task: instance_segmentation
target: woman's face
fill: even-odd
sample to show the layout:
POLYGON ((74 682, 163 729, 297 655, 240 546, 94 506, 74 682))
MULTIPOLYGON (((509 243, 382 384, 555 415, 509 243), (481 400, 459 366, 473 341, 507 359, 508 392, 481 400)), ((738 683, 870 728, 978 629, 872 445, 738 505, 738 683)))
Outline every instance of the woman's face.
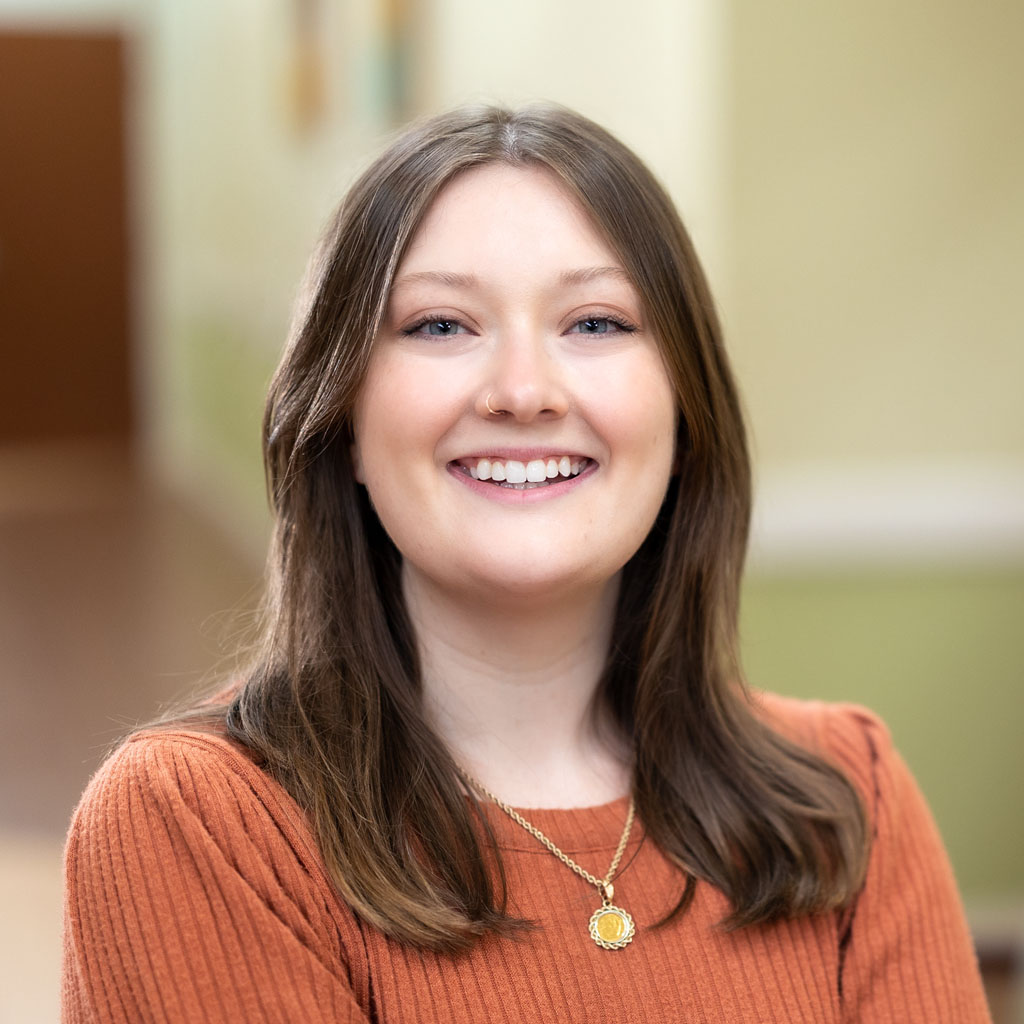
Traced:
POLYGON ((401 262, 354 414, 353 464, 384 526, 405 559, 405 572, 421 574, 428 583, 480 599, 552 596, 607 585, 642 543, 662 503, 673 464, 676 417, 673 391, 639 297, 610 248, 566 190, 545 170, 490 164, 458 175, 436 198, 401 262))

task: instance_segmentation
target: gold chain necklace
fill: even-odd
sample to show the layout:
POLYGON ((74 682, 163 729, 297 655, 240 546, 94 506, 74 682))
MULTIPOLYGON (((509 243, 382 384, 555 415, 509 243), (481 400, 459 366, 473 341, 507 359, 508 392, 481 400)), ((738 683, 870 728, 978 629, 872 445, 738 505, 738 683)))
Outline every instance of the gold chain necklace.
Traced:
POLYGON ((635 926, 630 913, 610 902, 614 896, 614 887, 612 882, 625 850, 635 817, 635 802, 631 795, 626 822, 614 856, 605 877, 600 880, 587 871, 561 850, 540 830, 529 822, 512 807, 502 801, 466 772, 458 768, 460 776, 466 784, 490 800, 541 843, 564 864, 585 880, 598 889, 603 902, 590 918, 589 933, 596 944, 605 949, 622 949, 631 942, 635 934, 635 926))

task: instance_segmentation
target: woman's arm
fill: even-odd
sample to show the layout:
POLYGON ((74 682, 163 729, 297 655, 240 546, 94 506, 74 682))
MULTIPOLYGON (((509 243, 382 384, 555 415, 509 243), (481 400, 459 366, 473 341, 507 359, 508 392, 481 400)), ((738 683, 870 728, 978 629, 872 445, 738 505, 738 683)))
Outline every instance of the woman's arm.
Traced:
POLYGON ((888 731, 878 718, 863 709, 846 707, 831 715, 829 745, 865 795, 874 835, 866 883, 853 908, 845 917, 842 935, 843 960, 840 978, 844 1021, 903 1024, 979 1024, 990 1021, 973 947, 948 858, 928 807, 906 765, 892 745, 888 731))
POLYGON ((359 985, 345 958, 345 932, 356 927, 330 891, 297 809, 282 791, 227 744, 212 737, 153 733, 130 740, 94 777, 73 820, 66 853, 63 1019, 67 1022, 311 1022, 366 1021, 356 995, 359 985))

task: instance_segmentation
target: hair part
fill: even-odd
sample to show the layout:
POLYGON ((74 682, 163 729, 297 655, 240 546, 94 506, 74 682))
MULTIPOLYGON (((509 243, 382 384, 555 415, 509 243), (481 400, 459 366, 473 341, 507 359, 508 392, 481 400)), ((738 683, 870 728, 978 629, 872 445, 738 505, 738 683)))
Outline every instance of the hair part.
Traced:
POLYGON ((750 472, 742 416, 708 287, 690 241, 665 191, 633 153, 603 129, 563 107, 533 106, 515 112, 495 107, 465 108, 419 123, 403 134, 360 176, 338 209, 310 267, 287 347, 270 388, 264 423, 265 464, 276 523, 269 559, 263 632, 250 673, 225 713, 227 733, 245 746, 303 807, 339 893, 362 918, 397 940, 439 949, 464 948, 486 932, 511 933, 525 924, 509 915, 501 859, 483 812, 466 796, 450 754, 423 716, 415 639, 399 588, 400 558, 352 473, 350 453, 352 415, 400 259, 431 203, 449 181, 470 168, 497 161, 551 172, 601 230, 639 291, 680 407, 677 470, 652 531, 623 571, 612 651, 597 694, 635 750, 634 793, 645 830, 688 879, 683 895, 666 920, 684 911, 698 877, 720 888, 731 902, 731 927, 830 910, 851 901, 865 872, 868 839, 864 813, 853 786, 836 768, 776 734, 752 707, 741 684, 737 653, 739 587, 750 517, 750 472))

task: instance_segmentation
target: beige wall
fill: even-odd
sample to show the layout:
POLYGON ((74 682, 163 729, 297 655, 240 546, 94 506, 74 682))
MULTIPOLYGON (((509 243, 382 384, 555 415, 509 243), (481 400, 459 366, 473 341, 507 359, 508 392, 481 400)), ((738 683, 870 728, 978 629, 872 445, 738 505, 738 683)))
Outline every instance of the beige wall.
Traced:
POLYGON ((800 696, 859 701, 882 713, 932 805, 971 907, 1019 908, 1024 886, 1020 855, 1021 802, 1024 652, 1017 637, 1024 612, 1024 402, 1024 321, 1018 297, 1024 276, 1024 76, 1019 69, 1024 7, 1010 2, 812 4, 732 0, 726 51, 729 97, 726 274, 721 296, 729 342, 751 416, 759 494, 751 574, 745 590, 742 640, 746 667, 753 684, 800 696))
POLYGON ((313 130, 304 130, 294 104, 295 66, 300 57, 291 5, 263 0, 222 0, 212 3, 155 0, 142 6, 140 116, 137 135, 143 227, 147 244, 148 320, 145 386, 150 414, 146 444, 157 473, 185 491, 256 555, 264 546, 267 524, 259 446, 259 426, 266 385, 286 335, 292 301, 310 251, 330 210, 377 142, 384 127, 374 73, 381 6, 369 0, 321 4, 315 55, 323 94, 313 130))
POLYGON ((727 52, 730 105, 728 288, 723 297, 730 339, 750 411, 762 477, 770 496, 768 546, 787 536, 784 519, 817 502, 815 518, 841 524, 850 505, 876 494, 870 538, 892 549, 914 550, 921 530, 937 532, 937 550, 976 546, 978 533, 1000 531, 1018 563, 1024 550, 1024 419, 1019 392, 1024 373, 1024 322, 1016 296, 1024 279, 1024 88, 1018 51, 1024 35, 1024 7, 1010 2, 913 4, 880 1, 844 5, 734 0, 727 52))
POLYGON ((59 25, 77 30, 87 29, 99 25, 106 27, 113 24, 122 24, 131 19, 138 6, 138 0, 0 0, 0 27, 42 27, 59 25))
POLYGON ((424 108, 437 109, 482 99, 514 103, 545 99, 567 104, 603 124, 639 152, 674 196, 713 275, 724 273, 722 159, 726 129, 724 114, 724 6, 709 0, 645 0, 625 6, 618 0, 565 0, 554 5, 546 0, 522 0, 505 4, 482 4, 473 0, 443 0, 429 5, 424 81, 424 108))

